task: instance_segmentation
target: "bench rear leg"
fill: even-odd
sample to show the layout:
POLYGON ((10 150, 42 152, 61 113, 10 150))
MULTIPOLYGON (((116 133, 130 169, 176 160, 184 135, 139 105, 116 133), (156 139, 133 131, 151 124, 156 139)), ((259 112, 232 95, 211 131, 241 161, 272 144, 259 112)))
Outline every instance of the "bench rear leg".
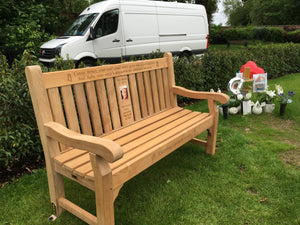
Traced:
POLYGON ((114 198, 112 186, 112 174, 111 169, 109 165, 105 160, 98 156, 94 154, 90 153, 90 157, 94 171, 95 187, 96 210, 97 216, 97 225, 114 225, 114 198))

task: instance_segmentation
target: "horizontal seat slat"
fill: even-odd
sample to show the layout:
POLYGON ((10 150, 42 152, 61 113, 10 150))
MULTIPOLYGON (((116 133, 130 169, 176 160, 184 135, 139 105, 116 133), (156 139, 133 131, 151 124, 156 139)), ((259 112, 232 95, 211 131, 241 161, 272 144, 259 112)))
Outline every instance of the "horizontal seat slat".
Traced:
POLYGON ((63 166, 64 167, 69 170, 72 171, 77 168, 90 161, 89 153, 87 153, 85 154, 80 156, 76 158, 65 163, 63 166))
POLYGON ((65 152, 64 153, 57 156, 55 158, 56 163, 57 163, 62 166, 62 165, 68 161, 69 161, 78 157, 84 154, 86 154, 86 151, 77 149, 72 149, 70 150, 69 150, 65 152))
MULTIPOLYGON (((130 151, 145 143, 154 138, 157 137, 161 136, 162 134, 171 130, 175 128, 181 124, 183 124, 187 121, 199 114, 195 112, 194 113, 190 113, 176 120, 169 123, 164 124, 164 126, 162 126, 149 132, 142 136, 135 139, 128 143, 123 146, 122 147, 125 154, 130 151)), ((144 130, 148 130, 146 127, 144 130)))
POLYGON ((134 140, 142 136, 159 128, 164 126, 169 123, 170 123, 175 120, 180 118, 183 116, 188 114, 190 112, 187 110, 183 110, 178 112, 177 113, 158 121, 156 121, 153 123, 136 131, 131 133, 116 140, 117 143, 122 146, 129 142, 134 140))
POLYGON ((115 131, 109 134, 101 136, 111 140, 117 140, 117 139, 136 131, 148 125, 167 117, 177 112, 182 110, 182 108, 178 107, 176 107, 160 113, 144 119, 138 122, 123 128, 115 131))
POLYGON ((73 171, 73 174, 79 176, 83 177, 88 173, 92 171, 92 166, 89 160, 88 162, 81 166, 77 168, 73 171))

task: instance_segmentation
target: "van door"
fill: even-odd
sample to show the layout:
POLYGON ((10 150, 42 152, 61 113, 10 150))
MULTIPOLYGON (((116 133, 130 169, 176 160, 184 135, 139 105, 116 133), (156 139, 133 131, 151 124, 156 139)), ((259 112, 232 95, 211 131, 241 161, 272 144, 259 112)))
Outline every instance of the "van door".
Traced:
MULTIPOLYGON (((124 35, 124 39, 125 53, 127 58, 133 55, 137 56, 142 55, 148 54, 159 49, 159 45, 158 28, 157 20, 156 9, 154 5, 150 6, 150 5, 145 6, 139 5, 131 5, 129 6, 122 6, 123 13, 124 35)), ((141 3, 145 4, 148 2, 143 2, 141 3)))
POLYGON ((119 9, 114 9, 106 12, 102 15, 97 23, 94 28, 94 32, 95 38, 93 41, 94 49, 96 56, 101 59, 105 59, 109 61, 120 61, 121 57, 122 35, 120 19, 119 14, 119 9))

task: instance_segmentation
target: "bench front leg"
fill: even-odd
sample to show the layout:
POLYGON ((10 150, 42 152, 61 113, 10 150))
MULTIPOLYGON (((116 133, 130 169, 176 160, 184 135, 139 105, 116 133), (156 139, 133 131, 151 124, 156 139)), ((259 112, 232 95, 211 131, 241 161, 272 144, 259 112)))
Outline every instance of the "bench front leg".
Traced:
POLYGON ((206 153, 212 155, 216 154, 215 153, 217 136, 218 119, 219 117, 218 108, 216 102, 217 101, 211 100, 209 98, 208 102, 209 112, 213 117, 213 125, 212 127, 208 129, 207 140, 206 153))
POLYGON ((95 197, 96 203, 97 223, 99 225, 114 225, 114 198, 112 186, 112 172, 108 162, 96 154, 90 153, 90 158, 92 165, 94 173, 95 185, 95 197))

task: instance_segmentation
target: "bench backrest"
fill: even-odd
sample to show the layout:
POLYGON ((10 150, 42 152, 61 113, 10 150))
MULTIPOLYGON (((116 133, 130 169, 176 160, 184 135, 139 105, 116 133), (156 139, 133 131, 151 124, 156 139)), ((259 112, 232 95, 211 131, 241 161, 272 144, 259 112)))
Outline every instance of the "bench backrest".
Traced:
POLYGON ((109 65, 80 69, 43 73, 39 67, 35 66, 26 68, 26 73, 35 111, 38 122, 43 124, 49 121, 54 121, 64 125, 74 131, 89 135, 98 136, 134 122, 151 115, 177 105, 176 97, 172 92, 171 86, 175 85, 172 57, 171 53, 166 53, 163 58, 109 65), (122 92, 127 92, 127 99, 125 94, 122 98, 122 92))

